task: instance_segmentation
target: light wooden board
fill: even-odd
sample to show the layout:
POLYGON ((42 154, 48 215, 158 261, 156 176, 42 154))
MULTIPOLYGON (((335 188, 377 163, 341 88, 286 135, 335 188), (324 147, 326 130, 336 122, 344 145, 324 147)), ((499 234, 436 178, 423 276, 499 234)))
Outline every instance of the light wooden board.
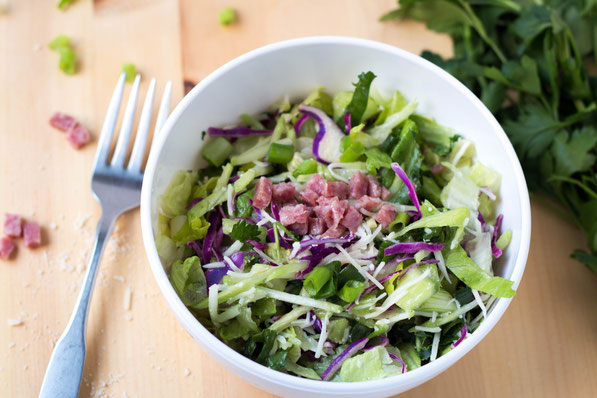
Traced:
MULTIPOLYGON (((417 53, 428 47, 446 55, 451 52, 448 39, 426 31, 416 23, 377 23, 377 17, 394 6, 393 0, 276 1, 138 0, 80 0, 66 12, 55 10, 54 1, 12 0, 12 11, 0 18, 0 213, 15 212, 43 223, 45 246, 30 252, 20 242, 16 258, 0 264, 0 323, 9 318, 24 320, 21 327, 0 326, 0 396, 28 397, 37 395, 53 345, 66 323, 77 293, 99 210, 88 188, 95 143, 80 151, 73 151, 62 135, 48 126, 49 117, 56 109, 78 116, 97 136, 122 62, 135 62, 143 74, 142 93, 152 75, 158 79, 158 97, 166 80, 174 80, 174 102, 182 97, 183 81, 196 82, 225 62, 246 51, 282 39, 317 34, 350 35, 383 41, 417 53), (57 69, 57 56, 45 48, 48 41, 61 32, 72 36, 81 59, 80 72, 74 77, 63 76, 57 69), (217 24, 217 13, 227 4, 239 9, 240 23, 225 29, 217 24)), ((453 367, 435 379, 403 395, 410 397, 531 397, 592 396, 597 389, 593 370, 597 365, 597 292, 595 275, 568 258, 571 249, 585 245, 581 233, 537 203, 533 204, 533 235, 527 268, 516 298, 498 325, 483 342, 453 367)), ((90 313, 87 360, 81 396, 146 397, 176 396, 185 397, 271 397, 237 378, 206 356, 181 328, 161 296, 148 268, 142 244, 137 210, 121 218, 104 257, 90 313), (132 310, 123 309, 125 291, 133 289, 132 310)))

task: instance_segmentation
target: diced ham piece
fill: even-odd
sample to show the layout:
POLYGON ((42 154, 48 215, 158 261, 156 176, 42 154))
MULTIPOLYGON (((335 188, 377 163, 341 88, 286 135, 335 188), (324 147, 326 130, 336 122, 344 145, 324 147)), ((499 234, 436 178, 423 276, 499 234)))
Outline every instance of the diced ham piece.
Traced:
POLYGON ((325 224, 324 220, 318 217, 309 217, 309 234, 313 236, 317 236, 322 234, 325 230, 325 224))
POLYGON ((355 232, 362 221, 363 217, 359 211, 353 207, 349 207, 346 211, 342 220, 340 224, 348 228, 351 232, 355 232))
POLYGON ((318 205, 317 204, 317 199, 321 196, 314 191, 310 189, 305 189, 301 194, 300 196, 303 201, 308 204, 312 206, 318 205))
POLYGON ((289 229, 297 234, 301 236, 306 235, 308 231, 308 222, 304 222, 302 223, 296 223, 289 226, 289 229))
POLYGON ((343 225, 339 225, 337 226, 329 229, 321 236, 323 237, 338 238, 342 236, 345 233, 346 229, 343 225))
POLYGON ((340 199, 347 199, 349 192, 349 185, 341 181, 336 182, 327 182, 323 190, 323 195, 327 197, 337 197, 340 199))
POLYGON ((382 206, 376 216, 375 220, 381 224, 385 228, 387 228, 391 222, 395 219, 397 212, 394 206, 390 204, 386 203, 382 205, 382 206))
POLYGON ((4 234, 10 237, 17 238, 22 235, 22 219, 20 216, 8 213, 6 213, 4 219, 4 234))
POLYGON ((327 186, 327 182, 323 177, 318 174, 314 174, 310 179, 305 185, 305 188, 313 191, 319 195, 322 195, 327 186))
POLYGON ((314 207, 315 213, 325 221, 328 228, 333 228, 338 226, 341 221, 348 206, 348 202, 345 200, 340 200, 336 197, 331 198, 321 197, 318 200, 318 206, 314 207))
POLYGON ((359 199, 365 195, 367 195, 369 184, 367 177, 360 171, 356 171, 351 177, 349 181, 349 199, 359 199))
POLYGON ((272 198, 272 181, 265 177, 261 177, 257 184, 256 184, 253 196, 253 205, 257 208, 261 210, 265 209, 270 203, 272 198))
POLYGON ((376 178, 372 176, 368 176, 368 196, 376 198, 380 198, 382 195, 382 187, 381 185, 376 178))
POLYGON ((382 186, 382 191, 381 196, 382 200, 386 200, 387 198, 390 194, 390 192, 386 187, 382 186))
POLYGON ((0 259, 6 260, 10 258, 11 255, 15 248, 15 244, 14 243, 10 237, 7 236, 0 239, 0 259))
POLYGON ((357 209, 363 209, 369 211, 374 211, 380 206, 382 202, 380 198, 375 198, 365 195, 359 199, 357 205, 357 209))
POLYGON ((287 226, 298 223, 307 223, 308 219, 309 211, 303 203, 298 205, 288 205, 283 207, 280 211, 280 220, 283 225, 287 226))
POLYGON ((75 149, 79 149, 90 141, 90 134, 87 128, 78 123, 77 123, 66 132, 66 138, 75 149))
POLYGON ((294 199, 295 189, 294 183, 289 182, 281 183, 273 185, 272 200, 277 203, 283 203, 288 202, 294 199))
POLYGON ((41 230, 39 224, 35 222, 26 222, 24 225, 23 232, 24 242, 27 247, 32 248, 37 247, 41 245, 41 230))
POLYGON ((74 127, 77 123, 76 119, 69 115, 59 112, 55 112, 52 116, 50 120, 50 125, 55 128, 65 132, 74 127))

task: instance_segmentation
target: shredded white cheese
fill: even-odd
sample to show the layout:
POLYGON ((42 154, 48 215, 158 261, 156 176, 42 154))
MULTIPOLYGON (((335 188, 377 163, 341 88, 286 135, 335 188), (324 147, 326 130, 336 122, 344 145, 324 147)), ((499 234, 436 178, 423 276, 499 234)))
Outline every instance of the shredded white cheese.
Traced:
POLYGON ((218 286, 219 285, 215 284, 209 287, 208 294, 208 309, 211 319, 214 324, 214 326, 219 327, 218 316, 218 286))
POLYGON ((479 294, 478 290, 474 289, 471 289, 472 293, 482 312, 484 320, 487 316, 487 310, 479 294))
POLYGON ((8 325, 14 327, 23 325, 23 323, 22 319, 9 319, 11 318, 7 319, 8 325))
POLYGON ((441 328, 439 327, 429 327, 419 326, 415 326, 414 329, 418 331, 420 331, 432 333, 437 333, 441 332, 441 328))
POLYGON ((217 262, 210 263, 203 265, 204 270, 205 269, 218 268, 221 268, 226 267, 226 263, 219 261, 217 262))
POLYGON ((439 261, 438 263, 438 267, 440 270, 443 276, 448 282, 448 283, 452 283, 449 277, 443 256, 442 252, 438 250, 433 252, 435 258, 439 261))
POLYGON ((433 338, 432 347, 430 358, 430 361, 434 361, 437 357, 440 339, 440 332, 436 332, 438 333, 435 333, 433 338))
POLYGON ((341 246, 337 244, 335 246, 357 270, 361 275, 368 279, 379 288, 383 290, 384 288, 382 284, 370 274, 363 269, 361 267, 354 258, 352 258, 346 250, 341 246))
POLYGON ((235 241, 231 246, 226 249, 223 253, 224 256, 228 256, 228 257, 235 253, 239 252, 243 245, 243 242, 239 241, 235 241))
POLYGON ((237 272, 242 272, 236 265, 228 256, 224 256, 224 260, 232 270, 232 271, 237 272))
POLYGON ((126 288, 123 299, 123 308, 124 310, 129 311, 131 308, 132 297, 133 291, 132 293, 132 289, 130 286, 126 288))
POLYGON ((401 286, 392 293, 385 301, 382 306, 378 308, 374 311, 363 317, 368 319, 378 316, 387 310, 399 300, 407 294, 410 287, 418 283, 429 275, 430 269, 428 268, 418 277, 405 284, 401 286))
POLYGON ((318 341, 317 348, 315 352, 315 358, 320 358, 322 354, 324 344, 327 338, 327 328, 330 316, 330 312, 326 312, 326 313, 321 323, 322 323, 321 331, 319 340, 318 341))
POLYGON ((231 215, 234 213, 233 203, 234 189, 232 184, 228 184, 227 191, 227 206, 228 214, 231 215))
POLYGON ((300 243, 298 242, 293 242, 292 248, 293 246, 293 248, 289 256, 289 259, 293 259, 298 253, 298 252, 300 249, 300 243))
POLYGON ((254 251, 258 254, 263 258, 268 261, 274 264, 278 264, 277 265, 279 264, 271 258, 262 251, 261 250, 254 247, 253 250, 254 251))

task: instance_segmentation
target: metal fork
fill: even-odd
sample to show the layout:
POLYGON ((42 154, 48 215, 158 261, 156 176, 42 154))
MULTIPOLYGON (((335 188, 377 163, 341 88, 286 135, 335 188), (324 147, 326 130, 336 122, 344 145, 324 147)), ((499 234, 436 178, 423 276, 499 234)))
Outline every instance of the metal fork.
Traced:
MULTIPOLYGON (((118 140, 111 161, 107 163, 109 151, 118 115, 126 77, 123 72, 118 81, 110 102, 96 151, 91 183, 92 193, 102 208, 102 214, 98 222, 94 244, 83 283, 73 312, 65 330, 57 342, 53 352, 44 378, 39 398, 76 398, 79 392, 86 352, 86 324, 90 301, 98 268, 105 245, 112 232, 116 220, 122 213, 139 206, 143 174, 141 170, 151 119, 156 83, 155 79, 151 80, 146 96, 139 123, 136 137, 128 165, 124 165, 134 120, 136 104, 139 91, 140 75, 135 78, 124 114, 118 140)), ((161 101, 154 131, 155 139, 166 119, 169 111, 172 83, 168 81, 161 101)))

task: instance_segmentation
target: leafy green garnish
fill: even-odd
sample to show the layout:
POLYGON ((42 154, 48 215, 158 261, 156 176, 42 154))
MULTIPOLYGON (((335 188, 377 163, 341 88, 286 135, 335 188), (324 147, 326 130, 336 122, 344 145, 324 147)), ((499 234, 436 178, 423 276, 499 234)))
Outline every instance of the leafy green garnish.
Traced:
POLYGON ((61 34, 49 43, 48 46, 51 50, 58 52, 60 54, 59 63, 59 67, 65 74, 69 75, 73 75, 76 70, 76 56, 72 47, 70 38, 68 36, 61 34))
POLYGON ((251 224, 244 220, 241 221, 233 225, 232 231, 230 235, 231 240, 244 242, 248 239, 252 239, 258 237, 260 233, 258 225, 251 224))
MULTIPOLYGON (((353 126, 361 123, 361 120, 366 110, 369 98, 369 92, 372 81, 375 79, 376 75, 370 71, 358 75, 358 82, 354 84, 355 88, 351 101, 345 108, 345 113, 351 114, 351 123, 353 126)), ((339 121, 339 125, 343 125, 343 121, 339 121)))
MULTIPOLYGON (((529 188, 533 191, 551 196, 567 209, 572 219, 585 233, 590 254, 576 251, 573 257, 595 271, 595 259, 597 255, 597 218, 595 214, 597 194, 597 77, 588 64, 597 61, 597 3, 591 0, 520 1, 501 0, 483 1, 461 0, 398 0, 399 8, 384 15, 381 19, 409 18, 424 22, 429 29, 451 35, 454 47, 453 57, 446 59, 429 51, 424 51, 422 56, 455 76, 480 98, 501 123, 514 146, 524 169, 529 188)), ((423 117, 413 115, 422 139, 435 145, 434 152, 444 155, 451 142, 452 132, 423 117)))

